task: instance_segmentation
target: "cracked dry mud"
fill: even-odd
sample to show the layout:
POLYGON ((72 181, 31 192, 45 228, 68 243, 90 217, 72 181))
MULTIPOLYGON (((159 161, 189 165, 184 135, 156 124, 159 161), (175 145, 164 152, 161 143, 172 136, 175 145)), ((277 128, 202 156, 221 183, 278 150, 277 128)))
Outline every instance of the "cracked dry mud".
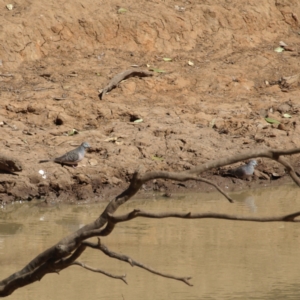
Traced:
MULTIPOLYGON (((300 112, 299 83, 300 2, 296 0, 258 1, 227 1, 223 0, 191 1, 127 1, 121 5, 118 1, 96 2, 89 0, 60 2, 49 0, 17 1, 12 10, 8 10, 3 1, 0 7, 0 115, 1 147, 6 154, 19 160, 23 169, 17 175, 0 173, 0 200, 7 202, 17 199, 28 199, 44 197, 52 201, 98 201, 125 188, 135 169, 182 171, 209 160, 259 147, 290 148, 300 146, 299 131, 300 112), (77 168, 68 168, 52 163, 38 165, 39 160, 59 156, 84 141, 89 142, 92 147, 77 168), (164 73, 153 72, 151 77, 132 77, 122 82, 100 101, 98 94, 115 75, 131 68, 134 64, 147 71, 148 67, 162 69, 164 73), (279 53, 274 51, 281 41, 287 44, 286 51, 279 53), (278 120, 281 124, 267 124, 265 116, 278 120), (117 13, 120 7, 127 9, 126 13, 117 13), (40 168, 46 172, 44 179, 39 172, 40 168), (74 128, 78 134, 68 135, 74 128), (289 114, 292 118, 284 118, 282 114, 289 114), (162 58, 173 58, 168 63, 162 58), (138 119, 144 119, 139 123, 134 123, 138 119)), ((184 192, 190 189, 212 190, 203 184, 188 181, 185 185, 169 182, 157 181, 146 186, 145 190, 152 189, 184 192)), ((238 189, 259 184, 271 184, 268 180, 257 179, 252 182, 220 177, 217 170, 204 175, 223 186, 238 189)), ((282 167, 266 159, 260 159, 258 169, 266 174, 285 175, 282 167)), ((295 156, 292 160, 296 167, 299 159, 295 156)))

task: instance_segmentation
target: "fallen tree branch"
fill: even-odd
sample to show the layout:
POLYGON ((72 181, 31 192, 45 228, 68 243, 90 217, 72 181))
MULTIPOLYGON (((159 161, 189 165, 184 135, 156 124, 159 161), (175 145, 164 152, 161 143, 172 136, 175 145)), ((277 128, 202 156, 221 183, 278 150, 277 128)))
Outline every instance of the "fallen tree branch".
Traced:
MULTIPOLYGON (((207 162, 206 163, 191 169, 185 173, 192 174, 199 174, 210 169, 217 168, 236 163, 245 160, 253 158, 264 157, 269 158, 276 161, 282 165, 287 168, 288 173, 297 185, 300 186, 300 181, 295 172, 292 166, 283 158, 280 156, 287 155, 292 155, 300 153, 300 148, 293 148, 295 149, 284 150, 262 149, 258 150, 254 150, 248 151, 244 153, 235 155, 231 157, 214 160, 207 162)), ((146 172, 144 180, 152 175, 146 172)))
MULTIPOLYGON (((125 203, 136 194, 143 184, 154 179, 169 179, 177 181, 196 180, 202 180, 198 175, 210 169, 221 167, 251 158, 266 157, 276 161, 284 166, 291 177, 298 186, 300 186, 300 181, 293 168, 286 159, 281 156, 286 155, 291 155, 300 153, 300 148, 284 150, 263 149, 254 151, 249 151, 242 154, 234 155, 228 158, 224 158, 210 161, 184 172, 177 173, 173 172, 147 172, 143 174, 135 172, 128 188, 109 202, 105 209, 96 220, 74 232, 43 252, 38 255, 21 270, 14 273, 10 276, 0 281, 0 297, 8 296, 15 290, 38 280, 48 273, 58 272, 70 266, 81 254, 84 250, 86 245, 82 242, 91 237, 109 235, 113 230, 116 223, 112 222, 113 215, 120 206, 125 203)), ((300 214, 296 213, 279 217, 270 217, 259 220, 254 218, 230 215, 221 215, 215 214, 214 218, 227 219, 239 221, 270 222, 298 222, 295 218, 300 214)), ((207 218, 208 215, 191 213, 189 216, 185 213, 184 218, 199 216, 202 215, 201 218, 207 218)), ((135 217, 138 212, 131 212, 131 217, 135 217)), ((149 215, 143 217, 151 217, 149 213, 141 212, 149 215)), ((158 217, 171 217, 169 216, 161 216, 157 214, 158 217)), ((184 216, 177 216, 182 218, 184 216)))
POLYGON ((72 265, 76 265, 81 266, 81 267, 93 272, 100 273, 114 279, 118 279, 122 280, 125 284, 128 284, 126 280, 126 275, 120 275, 120 276, 109 273, 100 269, 96 269, 89 266, 81 262, 76 261, 71 264, 72 265))
POLYGON ((128 70, 127 70, 118 74, 112 78, 108 85, 100 92, 99 96, 100 100, 102 100, 105 94, 112 90, 112 89, 116 88, 119 83, 124 80, 128 78, 136 76, 140 77, 144 77, 153 76, 153 73, 151 72, 140 69, 130 69, 128 70))
POLYGON ((279 216, 262 217, 248 216, 242 216, 226 214, 216 213, 195 213, 187 212, 189 213, 183 212, 185 213, 179 212, 169 212, 153 213, 142 211, 135 208, 132 212, 122 215, 117 216, 109 215, 109 222, 115 224, 128 221, 138 217, 151 218, 157 219, 168 218, 198 219, 208 219, 206 218, 215 219, 231 220, 240 221, 263 222, 300 222, 300 220, 294 220, 300 215, 300 211, 291 214, 279 216))
MULTIPOLYGON (((10 295, 16 288, 16 284, 18 288, 19 287, 25 286, 40 280, 48 273, 58 273, 62 270, 70 266, 83 252, 87 248, 82 243, 73 253, 72 255, 67 258, 64 258, 56 262, 56 260, 53 256, 43 263, 40 264, 39 267, 35 268, 31 271, 25 272, 23 268, 23 270, 14 274, 1 282, 4 286, 0 286, 0 295, 1 297, 10 295), (4 294, 2 294, 2 288, 5 287, 3 290, 4 294)), ((35 259, 36 261, 39 256, 35 259)))
POLYGON ((100 250, 106 255, 112 258, 120 260, 129 263, 132 267, 136 266, 143 269, 148 271, 156 275, 167 278, 176 280, 181 281, 190 286, 194 286, 188 281, 192 278, 190 277, 180 277, 160 272, 153 269, 143 264, 136 261, 129 257, 129 256, 117 253, 110 250, 104 244, 100 243, 100 239, 99 238, 98 243, 84 242, 85 245, 95 249, 99 249, 100 250))

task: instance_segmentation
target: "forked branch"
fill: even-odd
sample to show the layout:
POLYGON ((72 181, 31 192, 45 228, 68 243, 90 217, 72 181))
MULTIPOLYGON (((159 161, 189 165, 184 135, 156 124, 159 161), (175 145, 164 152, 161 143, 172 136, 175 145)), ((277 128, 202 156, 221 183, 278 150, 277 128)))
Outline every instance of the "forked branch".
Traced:
MULTIPOLYGON (((109 202, 105 209, 96 220, 78 230, 70 235, 65 237, 59 242, 38 255, 21 270, 0 281, 0 297, 4 297, 9 295, 19 288, 32 283, 43 278, 46 274, 60 271, 74 264, 80 265, 77 259, 85 249, 86 246, 90 246, 85 240, 92 237, 99 236, 107 236, 112 232, 117 223, 128 221, 136 217, 159 218, 175 217, 189 219, 214 218, 227 220, 261 222, 300 222, 295 218, 299 216, 299 212, 288 215, 267 217, 263 218, 211 213, 178 213, 174 212, 158 213, 151 213, 135 210, 128 214, 120 216, 114 216, 114 214, 121 205, 125 203, 137 193, 143 184, 151 180, 158 179, 168 179, 178 181, 196 180, 206 182, 214 185, 228 200, 232 199, 222 191, 222 190, 212 183, 197 176, 210 169, 221 167, 251 158, 265 157, 276 161, 281 164, 286 168, 287 172, 298 186, 300 186, 300 181, 291 165, 283 156, 292 155, 300 153, 300 148, 287 150, 278 150, 266 149, 251 151, 225 158, 210 161, 196 167, 188 171, 178 173, 157 171, 158 172, 147 172, 143 174, 136 172, 133 177, 128 188, 109 202)), ((175 279, 172 275, 163 274, 141 264, 137 262, 133 264, 157 275, 175 279)), ((133 260, 127 256, 121 256, 110 251, 100 245, 100 249, 108 254, 113 255, 118 259, 129 262, 133 260)), ((191 286, 188 277, 178 277, 177 280, 180 280, 191 286)), ((114 82, 123 76, 128 75, 124 74, 111 82, 109 88, 114 86, 114 82)))
POLYGON ((96 269, 89 266, 81 262, 77 261, 76 261, 71 264, 72 265, 77 265, 83 268, 93 272, 100 273, 114 279, 118 279, 122 280, 125 284, 128 284, 126 280, 126 275, 114 275, 108 272, 104 271, 100 269, 96 269))
POLYGON ((192 278, 190 277, 180 277, 173 275, 168 274, 157 271, 141 263, 134 260, 128 256, 114 252, 108 249, 108 247, 101 243, 100 244, 100 240, 98 240, 98 243, 84 242, 85 245, 95 249, 99 249, 100 250, 106 255, 112 258, 113 258, 129 263, 132 267, 136 266, 152 273, 159 276, 184 282, 186 284, 190 286, 192 286, 192 284, 188 281, 192 278))

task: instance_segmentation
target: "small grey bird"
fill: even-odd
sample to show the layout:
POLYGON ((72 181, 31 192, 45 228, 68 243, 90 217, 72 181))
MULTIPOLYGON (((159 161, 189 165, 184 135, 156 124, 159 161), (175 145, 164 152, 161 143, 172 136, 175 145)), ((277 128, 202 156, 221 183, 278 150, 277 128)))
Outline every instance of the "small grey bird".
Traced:
POLYGON ((240 166, 234 169, 228 170, 228 174, 229 174, 242 179, 245 179, 253 175, 254 171, 254 167, 257 165, 257 161, 255 160, 250 160, 249 163, 242 166, 240 166))
POLYGON ((84 157, 86 148, 90 148, 90 146, 87 142, 83 142, 79 147, 73 150, 72 150, 61 156, 53 159, 45 160, 40 160, 39 163, 42 163, 52 161, 59 163, 63 165, 68 165, 77 166, 77 163, 81 161, 84 157))

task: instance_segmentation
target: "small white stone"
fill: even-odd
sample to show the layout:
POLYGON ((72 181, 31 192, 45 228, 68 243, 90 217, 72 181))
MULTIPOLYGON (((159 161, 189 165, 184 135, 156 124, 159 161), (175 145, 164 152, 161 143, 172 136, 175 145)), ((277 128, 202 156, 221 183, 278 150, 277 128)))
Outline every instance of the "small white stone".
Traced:
POLYGON ((7 4, 6 6, 8 10, 12 10, 13 8, 13 4, 7 4))

